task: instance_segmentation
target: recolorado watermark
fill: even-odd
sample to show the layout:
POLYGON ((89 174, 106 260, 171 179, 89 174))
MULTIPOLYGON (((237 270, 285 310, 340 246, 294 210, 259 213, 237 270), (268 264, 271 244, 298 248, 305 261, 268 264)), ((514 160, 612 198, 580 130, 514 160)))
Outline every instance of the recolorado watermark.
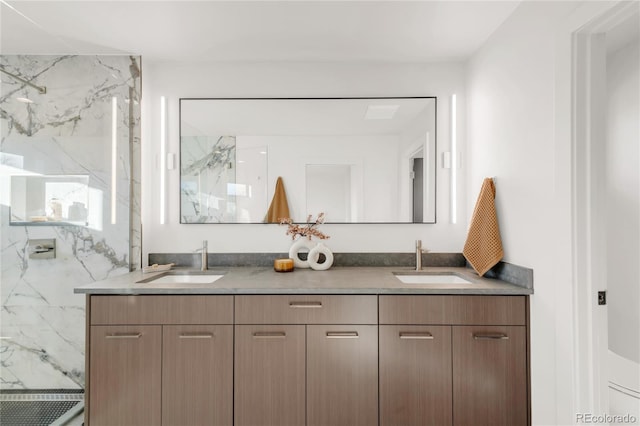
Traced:
POLYGON ((630 414, 619 415, 615 415, 603 414, 598 415, 591 413, 576 413, 576 422, 579 424, 612 424, 610 423, 619 424, 637 424, 638 418, 630 414))

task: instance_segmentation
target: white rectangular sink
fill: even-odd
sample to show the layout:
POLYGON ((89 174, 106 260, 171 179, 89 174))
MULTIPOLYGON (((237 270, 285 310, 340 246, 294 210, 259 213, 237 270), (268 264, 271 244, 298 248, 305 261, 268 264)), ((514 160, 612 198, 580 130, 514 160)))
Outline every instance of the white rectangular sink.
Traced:
POLYGON ((186 273, 182 272, 176 273, 169 272, 158 276, 139 281, 137 283, 156 284, 209 284, 213 283, 224 276, 224 273, 212 273, 200 272, 186 273))
POLYGON ((440 274, 418 273, 413 274, 395 273, 395 277, 403 283, 408 284, 472 284, 472 282, 453 274, 440 274))

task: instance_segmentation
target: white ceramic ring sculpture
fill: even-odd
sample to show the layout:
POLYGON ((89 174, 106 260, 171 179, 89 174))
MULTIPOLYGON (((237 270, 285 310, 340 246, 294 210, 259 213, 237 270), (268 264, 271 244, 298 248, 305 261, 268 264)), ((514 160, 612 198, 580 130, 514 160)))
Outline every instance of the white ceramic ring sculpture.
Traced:
POLYGON ((326 246, 322 243, 318 243, 314 248, 309 251, 308 258, 308 263, 311 268, 315 270, 325 270, 329 269, 332 265, 334 259, 332 251, 326 246), (320 263, 318 261, 320 258, 320 254, 323 254, 325 258, 324 262, 320 263))
MULTIPOLYGON (((295 241, 291 246, 289 252, 289 257, 294 260, 294 268, 310 268, 309 260, 312 258, 311 252, 314 247, 315 249, 315 243, 311 241, 304 237, 302 237, 295 241), (307 260, 304 260, 299 257, 299 252, 304 249, 308 250, 307 260)), ((319 257, 319 254, 314 255, 319 257)), ((317 258, 314 260, 317 261, 317 258)))

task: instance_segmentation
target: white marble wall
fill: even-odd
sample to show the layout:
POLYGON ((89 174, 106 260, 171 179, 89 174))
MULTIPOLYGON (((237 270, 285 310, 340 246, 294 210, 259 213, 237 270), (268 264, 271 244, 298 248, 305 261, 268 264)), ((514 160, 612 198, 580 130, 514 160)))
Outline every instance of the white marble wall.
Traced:
POLYGON ((0 298, 2 305, 0 322, 0 389, 84 388, 84 296, 72 294, 76 286, 124 273, 140 266, 140 59, 128 56, 0 56, 0 67, 48 89, 46 94, 39 94, 33 89, 1 73, 0 112, 0 201, 1 215, 0 298), (13 226, 9 224, 10 208, 10 175, 27 173, 50 175, 88 175, 92 199, 87 207, 99 217, 89 227, 71 226, 13 226), (36 260, 29 258, 27 239, 56 238, 57 254, 56 259, 36 260), (117 105, 117 142, 115 223, 112 223, 111 191, 112 187, 112 104, 114 97, 117 105), (18 102, 17 97, 30 98, 34 103, 18 102))

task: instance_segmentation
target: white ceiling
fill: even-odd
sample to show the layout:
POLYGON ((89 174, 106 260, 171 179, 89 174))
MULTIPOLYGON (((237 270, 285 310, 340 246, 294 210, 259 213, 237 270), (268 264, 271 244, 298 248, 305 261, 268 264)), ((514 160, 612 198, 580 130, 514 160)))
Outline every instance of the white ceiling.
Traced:
POLYGON ((303 1, 48 1, 0 0, 0 53, 5 54, 133 54, 155 61, 353 61, 420 62, 463 60, 473 54, 514 10, 520 1, 303 1))

